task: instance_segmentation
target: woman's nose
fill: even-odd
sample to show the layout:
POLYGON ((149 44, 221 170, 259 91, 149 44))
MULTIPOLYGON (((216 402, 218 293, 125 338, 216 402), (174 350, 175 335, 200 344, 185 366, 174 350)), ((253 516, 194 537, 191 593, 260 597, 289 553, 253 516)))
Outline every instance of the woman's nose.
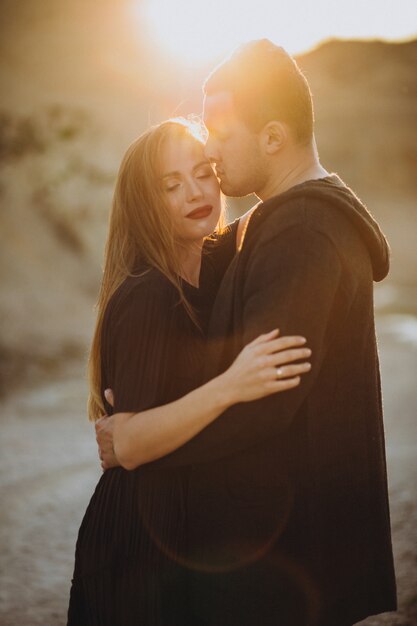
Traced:
POLYGON ((187 184, 186 189, 186 195, 187 201, 191 201, 200 198, 203 194, 202 190, 200 186, 196 180, 192 180, 187 184))

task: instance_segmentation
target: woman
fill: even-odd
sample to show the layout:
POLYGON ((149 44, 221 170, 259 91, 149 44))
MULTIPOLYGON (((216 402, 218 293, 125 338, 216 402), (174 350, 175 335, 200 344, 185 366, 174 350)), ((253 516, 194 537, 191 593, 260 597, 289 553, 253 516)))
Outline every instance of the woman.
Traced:
POLYGON ((309 355, 302 338, 278 338, 277 330, 260 337, 247 346, 225 373, 203 385, 203 365, 206 357, 205 336, 210 310, 221 277, 235 251, 237 221, 227 232, 209 240, 203 249, 204 239, 215 230, 222 216, 219 185, 192 123, 173 119, 143 134, 129 149, 120 167, 112 209, 97 323, 90 359, 89 418, 96 420, 112 408, 103 400, 105 388, 113 388, 115 401, 114 449, 121 466, 103 473, 79 530, 68 624, 174 626, 187 624, 186 550, 185 503, 188 469, 183 467, 165 470, 150 462, 168 454, 193 437, 231 405, 295 387, 309 367, 309 363, 286 364, 309 355), (277 379, 277 367, 283 379, 277 379))

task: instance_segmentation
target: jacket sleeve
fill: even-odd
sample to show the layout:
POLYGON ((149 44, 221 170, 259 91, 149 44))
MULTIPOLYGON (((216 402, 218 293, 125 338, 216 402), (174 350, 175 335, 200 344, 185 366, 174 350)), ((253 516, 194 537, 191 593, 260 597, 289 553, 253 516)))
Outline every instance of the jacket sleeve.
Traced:
POLYGON ((307 397, 317 378, 328 343, 328 331, 329 319, 337 296, 342 270, 340 260, 334 245, 326 236, 314 230, 299 225, 292 227, 264 242, 260 241, 252 251, 246 268, 243 293, 242 334, 241 346, 245 345, 260 334, 279 327, 281 335, 300 334, 307 338, 308 345, 313 351, 311 372, 303 376, 301 383, 297 388, 271 395, 256 401, 234 405, 198 435, 176 451, 157 462, 164 467, 185 464, 197 464, 216 460, 244 450, 265 440, 277 436, 288 428, 301 405, 307 397))

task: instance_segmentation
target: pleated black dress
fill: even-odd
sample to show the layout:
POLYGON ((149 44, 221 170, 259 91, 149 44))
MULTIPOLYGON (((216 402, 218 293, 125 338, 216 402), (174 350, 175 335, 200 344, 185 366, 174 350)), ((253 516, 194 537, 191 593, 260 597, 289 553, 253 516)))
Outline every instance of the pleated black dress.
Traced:
MULTIPOLYGON (((190 623, 187 570, 185 566, 187 550, 186 504, 188 468, 161 469, 150 463, 130 472, 119 467, 104 471, 89 504, 79 531, 68 614, 68 626, 185 626, 190 623)), ((200 330, 192 321, 179 299, 177 290, 158 270, 150 269, 145 275, 127 278, 111 299, 106 310, 102 330, 102 389, 113 388, 115 395, 114 412, 141 411, 168 403, 184 395, 201 384, 205 355, 205 335, 211 308, 222 276, 234 253, 237 221, 225 234, 204 247, 199 290, 184 281, 183 286, 186 297, 198 315, 200 330)))

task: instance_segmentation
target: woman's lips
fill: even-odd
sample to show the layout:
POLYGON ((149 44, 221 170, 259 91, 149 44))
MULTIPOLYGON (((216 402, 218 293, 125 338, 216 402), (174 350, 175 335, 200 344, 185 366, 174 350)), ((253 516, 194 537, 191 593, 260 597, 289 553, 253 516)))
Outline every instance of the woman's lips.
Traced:
POLYGON ((211 205, 206 205, 202 207, 199 207, 189 213, 186 217, 192 219, 201 219, 208 216, 212 212, 213 208, 211 205))

